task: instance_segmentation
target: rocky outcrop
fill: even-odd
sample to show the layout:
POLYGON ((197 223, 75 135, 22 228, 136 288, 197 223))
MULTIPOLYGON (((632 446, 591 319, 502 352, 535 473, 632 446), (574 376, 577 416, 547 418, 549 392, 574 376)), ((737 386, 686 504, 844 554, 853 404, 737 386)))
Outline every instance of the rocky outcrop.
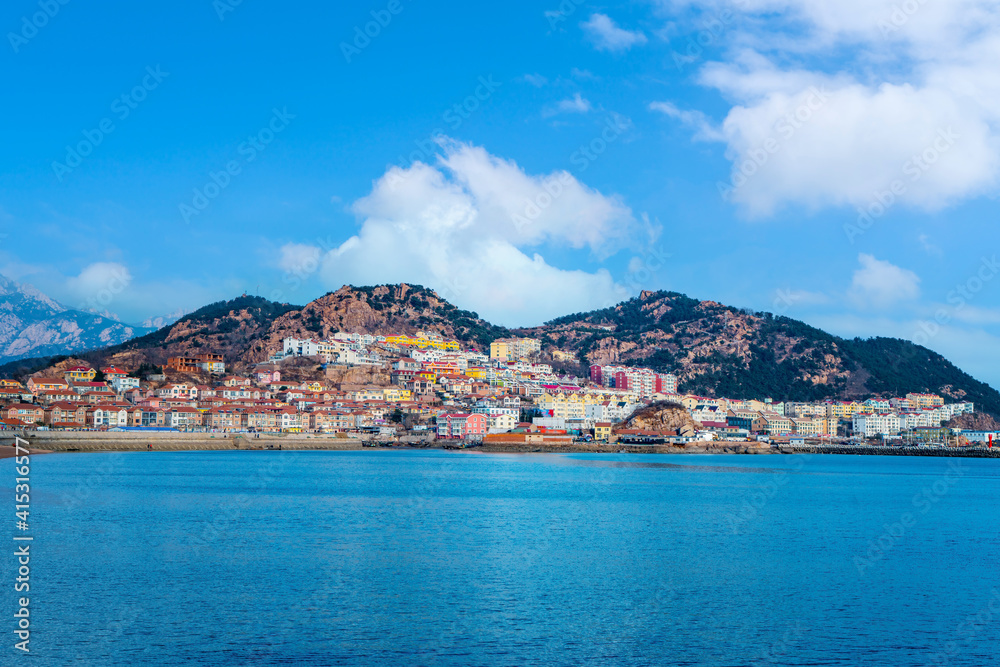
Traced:
POLYGON ((619 426, 620 429, 633 429, 649 431, 677 431, 679 435, 687 437, 695 435, 700 425, 692 419, 687 410, 679 404, 670 402, 659 402, 638 410, 619 426))
POLYGON ((1000 422, 994 416, 984 413, 974 413, 961 415, 954 417, 944 425, 950 428, 959 428, 964 430, 983 431, 1000 431, 1000 422))

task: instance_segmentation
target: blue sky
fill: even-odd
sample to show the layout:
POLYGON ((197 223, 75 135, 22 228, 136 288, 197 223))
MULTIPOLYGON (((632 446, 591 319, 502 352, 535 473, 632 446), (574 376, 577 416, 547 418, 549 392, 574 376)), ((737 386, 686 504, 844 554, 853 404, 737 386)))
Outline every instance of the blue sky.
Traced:
POLYGON ((646 289, 670 289, 732 305, 778 312, 847 336, 889 335, 912 339, 942 353, 979 378, 1000 386, 1000 280, 995 280, 1000 72, 1000 1, 900 2, 884 0, 696 0, 508 2, 501 6, 413 0, 294 4, 198 0, 151 3, 14 0, 0 10, 3 31, 4 148, 0 156, 0 273, 38 287, 68 305, 115 313, 127 322, 173 314, 245 292, 302 304, 345 283, 414 282, 432 287, 457 304, 505 325, 534 324, 557 315, 608 305, 646 289))

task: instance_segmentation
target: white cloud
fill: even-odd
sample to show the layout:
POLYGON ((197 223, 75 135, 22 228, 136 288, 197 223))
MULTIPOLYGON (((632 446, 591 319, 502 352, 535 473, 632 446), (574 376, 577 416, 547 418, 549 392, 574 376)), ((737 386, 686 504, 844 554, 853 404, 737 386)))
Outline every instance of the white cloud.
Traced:
POLYGON ((543 87, 548 83, 548 79, 544 76, 536 73, 534 74, 529 73, 521 76, 520 79, 529 84, 536 87, 543 87))
POLYGON ((921 234, 918 236, 918 240, 923 250, 930 255, 939 255, 943 254, 942 251, 927 234, 921 234))
POLYGON ((118 298, 132 283, 132 276, 127 267, 120 263, 108 262, 99 262, 91 264, 84 268, 78 276, 67 278, 66 285, 68 290, 78 302, 69 304, 71 307, 83 310, 92 310, 104 312, 110 304, 118 298))
POLYGON ((887 261, 879 260, 870 254, 861 253, 858 258, 861 266, 853 275, 850 297, 859 305, 882 308, 891 306, 901 301, 909 301, 917 299, 920 295, 920 278, 913 272, 894 265, 887 261))
POLYGON ((589 113, 593 108, 590 101, 582 97, 580 93, 576 93, 573 97, 559 101, 555 106, 546 108, 543 112, 543 116, 550 117, 562 113, 589 113))
POLYGON ((371 193, 354 204, 354 211, 364 219, 359 233, 323 256, 321 275, 327 287, 395 282, 419 283, 435 289, 444 297, 503 325, 532 324, 557 315, 611 305, 628 296, 607 271, 564 270, 550 265, 539 253, 526 250, 544 243, 573 248, 588 248, 600 258, 625 247, 646 244, 654 238, 656 231, 644 226, 618 198, 606 196, 584 185, 563 170, 545 176, 528 175, 514 163, 491 155, 482 148, 448 141, 435 166, 417 162, 407 169, 393 167, 375 183, 371 193))
MULTIPOLYGON (((890 0, 746 0, 735 8, 757 20, 734 21, 726 43, 736 45, 723 62, 707 62, 700 70, 697 81, 720 92, 732 105, 720 128, 733 169, 725 195, 753 216, 768 215, 781 205, 874 207, 880 198, 931 212, 963 199, 996 192, 1000 163, 1000 72, 995 64, 1000 57, 1000 0, 900 3, 890 0), (828 73, 816 62, 836 62, 837 73, 828 73)), ((696 4, 709 16, 732 3, 711 0, 696 4)), ((690 0, 672 0, 661 3, 672 8, 695 6, 690 0)))
POLYGON ((621 52, 629 50, 633 46, 644 44, 648 41, 644 33, 640 31, 631 31, 621 28, 607 15, 596 13, 591 16, 589 20, 580 24, 583 29, 598 50, 613 52, 621 52))
POLYGON ((278 266, 287 273, 297 275, 308 275, 314 273, 319 266, 321 251, 318 247, 304 244, 288 243, 281 247, 278 262, 278 266))
POLYGON ((649 109, 678 120, 685 125, 696 130, 695 139, 718 141, 724 139, 722 132, 712 124, 711 120, 702 112, 695 110, 683 110, 670 102, 653 102, 649 104, 649 109))

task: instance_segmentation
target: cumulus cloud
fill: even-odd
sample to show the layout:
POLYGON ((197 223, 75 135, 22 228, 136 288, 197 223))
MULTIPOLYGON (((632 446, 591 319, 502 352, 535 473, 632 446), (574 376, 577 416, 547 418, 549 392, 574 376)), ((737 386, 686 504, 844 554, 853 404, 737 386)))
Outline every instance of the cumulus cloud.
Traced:
POLYGON ((66 285, 69 292, 78 302, 72 306, 84 310, 103 311, 131 285, 133 278, 127 267, 123 264, 111 262, 98 262, 89 265, 83 269, 79 275, 67 278, 66 285))
POLYGON ((592 190, 563 170, 544 175, 528 175, 516 163, 493 156, 480 147, 446 140, 435 165, 418 162, 406 169, 393 166, 353 208, 362 220, 358 233, 322 256, 321 276, 329 289, 345 284, 418 283, 435 289, 444 297, 504 325, 532 324, 556 315, 611 305, 630 295, 605 271, 564 270, 549 264, 537 249, 543 244, 589 250, 599 259, 627 247, 641 247, 655 238, 656 230, 638 219, 620 199, 592 190))
POLYGON ((637 45, 645 44, 648 40, 644 33, 640 31, 631 31, 621 28, 606 14, 595 13, 586 21, 580 25, 598 50, 613 52, 624 52, 637 45))
POLYGON ((861 253, 858 258, 861 266, 853 275, 850 297, 859 305, 885 308, 902 301, 916 300, 920 295, 920 278, 913 272, 894 265, 887 261, 879 260, 870 254, 861 253))
MULTIPOLYGON (((733 169, 730 178, 719 184, 722 194, 754 216, 768 215, 785 203, 814 208, 845 205, 868 209, 885 200, 924 210, 937 210, 959 200, 996 191, 1000 162, 1000 71, 994 65, 1000 55, 1000 0, 962 0, 946 3, 900 3, 887 0, 745 0, 735 8, 756 18, 780 12, 775 20, 741 22, 730 42, 741 45, 720 62, 708 62, 699 70, 697 81, 720 92, 732 105, 719 127, 733 169), (834 58, 839 62, 838 71, 830 74, 814 63, 834 58), (845 44, 856 58, 843 60, 845 44)), ((731 5, 711 0, 697 4, 708 13, 731 5)), ((695 5, 687 0, 672 0, 663 3, 674 7, 695 5)), ((696 125, 679 113, 668 114, 681 122, 696 125)))

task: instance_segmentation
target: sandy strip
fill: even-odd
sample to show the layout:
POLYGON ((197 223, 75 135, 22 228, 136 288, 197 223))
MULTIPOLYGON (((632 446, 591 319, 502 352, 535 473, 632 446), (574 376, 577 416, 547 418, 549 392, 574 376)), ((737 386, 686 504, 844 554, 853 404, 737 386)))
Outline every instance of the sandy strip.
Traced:
MULTIPOLYGON (((14 457, 16 454, 16 449, 12 446, 6 446, 0 445, 0 459, 14 457)), ((29 455, 48 454, 53 452, 47 450, 33 449, 29 449, 29 455)))

